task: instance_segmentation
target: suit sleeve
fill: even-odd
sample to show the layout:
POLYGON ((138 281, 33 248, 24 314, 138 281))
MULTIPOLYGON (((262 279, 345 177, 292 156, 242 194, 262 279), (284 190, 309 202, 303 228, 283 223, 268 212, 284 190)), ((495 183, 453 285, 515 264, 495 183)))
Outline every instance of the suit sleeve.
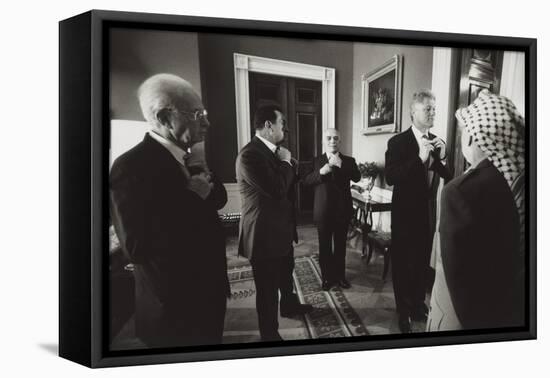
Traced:
POLYGON ((351 181, 356 182, 358 182, 361 178, 361 174, 354 158, 350 158, 351 165, 350 168, 350 177, 351 181))
POLYGON ((276 199, 281 199, 286 198, 296 179, 296 175, 293 167, 289 164, 285 162, 280 162, 275 170, 269 165, 269 163, 263 156, 259 156, 250 150, 244 150, 241 154, 238 160, 237 167, 239 174, 244 181, 255 188, 264 195, 276 199))
POLYGON ((446 182, 452 179, 452 174, 447 166, 443 164, 440 160, 436 160, 434 163, 434 169, 438 174, 446 182))
POLYGON ((320 172, 319 172, 321 168, 319 159, 314 159, 313 164, 313 170, 304 177, 302 181, 305 185, 312 186, 318 185, 322 183, 323 182, 330 181, 331 177, 331 174, 321 175, 320 172))
POLYGON ((388 148, 385 155, 386 165, 385 170, 386 180, 389 185, 401 184, 402 182, 406 181, 410 178, 421 173, 422 161, 418 155, 413 155, 415 156, 405 154, 396 144, 396 139, 390 139, 388 143, 388 148))
MULTIPOLYGON (((434 157, 433 169, 444 181, 444 183, 446 183, 452 179, 452 174, 447 166, 443 164, 441 159, 439 157, 440 153, 440 149, 436 149, 432 154, 433 159, 434 157)), ((446 145, 446 144, 443 140, 442 142, 446 145)), ((448 150, 446 153, 448 154, 448 150)))
POLYGON ((214 174, 211 174, 213 186, 212 190, 206 200, 211 203, 214 207, 214 208, 218 210, 224 207, 227 202, 227 193, 225 188, 222 182, 218 180, 214 174))
POLYGON ((110 200, 112 221, 123 249, 127 254, 129 259, 134 263, 141 263, 145 257, 148 250, 148 246, 147 235, 145 221, 146 223, 146 206, 150 202, 150 198, 147 194, 147 185, 136 175, 125 172, 125 170, 115 163, 112 169, 110 177, 110 200))

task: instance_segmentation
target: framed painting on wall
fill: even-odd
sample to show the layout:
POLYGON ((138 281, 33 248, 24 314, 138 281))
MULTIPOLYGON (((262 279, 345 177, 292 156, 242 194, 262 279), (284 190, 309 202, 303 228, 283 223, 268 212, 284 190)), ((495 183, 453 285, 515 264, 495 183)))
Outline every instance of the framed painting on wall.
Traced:
POLYGON ((401 117, 402 73, 402 69, 403 59, 401 55, 396 55, 376 69, 362 76, 362 100, 361 104, 362 108, 362 130, 363 134, 395 133, 400 131, 401 117))

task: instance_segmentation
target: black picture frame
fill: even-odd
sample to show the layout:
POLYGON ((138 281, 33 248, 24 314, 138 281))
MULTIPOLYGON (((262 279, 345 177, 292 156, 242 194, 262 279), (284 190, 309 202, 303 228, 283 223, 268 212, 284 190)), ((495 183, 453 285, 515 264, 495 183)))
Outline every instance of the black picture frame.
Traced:
POLYGON ((456 344, 533 339, 537 336, 536 299, 536 98, 537 87, 536 72, 537 39, 393 30, 226 19, 93 10, 60 22, 59 53, 60 174, 59 345, 60 356, 90 367, 100 367, 258 357, 456 344), (330 340, 310 340, 197 347, 119 352, 109 351, 106 344, 107 302, 107 257, 104 252, 108 247, 108 160, 109 133, 108 56, 107 51, 109 28, 121 26, 135 28, 251 35, 260 36, 423 46, 485 48, 525 52, 525 112, 528 159, 526 174, 528 216, 526 220, 527 266, 526 325, 517 328, 345 338, 330 340))

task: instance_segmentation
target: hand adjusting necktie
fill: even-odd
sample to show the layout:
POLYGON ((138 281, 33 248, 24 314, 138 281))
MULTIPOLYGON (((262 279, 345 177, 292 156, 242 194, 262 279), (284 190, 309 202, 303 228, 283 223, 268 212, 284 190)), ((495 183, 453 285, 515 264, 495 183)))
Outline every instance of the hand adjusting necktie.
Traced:
MULTIPOLYGON (((428 157, 424 163, 425 173, 428 186, 429 187, 431 187, 432 182, 433 178, 433 171, 429 170, 429 168, 431 165, 433 161, 433 155, 432 157, 433 152, 429 152, 428 157)), ((430 139, 428 135, 422 135, 422 139, 428 140, 429 141, 430 139)))
POLYGON ((181 169, 188 180, 191 176, 187 166, 187 161, 191 155, 187 152, 182 155, 182 162, 181 169))

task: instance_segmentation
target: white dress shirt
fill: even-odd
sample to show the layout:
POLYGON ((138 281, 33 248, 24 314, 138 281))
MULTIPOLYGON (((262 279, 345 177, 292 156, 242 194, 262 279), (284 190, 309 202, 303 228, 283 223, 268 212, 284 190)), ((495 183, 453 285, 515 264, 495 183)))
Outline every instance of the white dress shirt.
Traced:
POLYGON ((338 150, 336 153, 332 153, 328 152, 325 153, 327 157, 327 160, 330 160, 331 156, 340 156, 340 152, 338 150))
MULTIPOLYGON (((258 134, 256 134, 256 138, 257 137, 275 154, 277 149, 277 146, 269 141, 258 134)), ((292 164, 290 160, 282 160, 288 163, 292 166, 292 164)))
POLYGON ((277 146, 261 136, 257 134, 256 135, 270 150, 274 153, 275 153, 277 146))
POLYGON ((416 140, 418 145, 420 149, 425 149, 425 147, 423 143, 422 142, 422 138, 424 135, 429 139, 429 132, 423 133, 417 129, 413 124, 411 127, 416 140))
MULTIPOLYGON (((411 125, 412 130, 420 150, 421 149, 424 150, 425 148, 423 143, 422 142, 422 138, 424 135, 429 139, 430 139, 428 130, 424 134, 417 129, 414 125, 411 125)), ((445 161, 446 155, 444 158, 440 158, 441 163, 445 166, 445 161)), ((430 166, 433 159, 432 155, 430 154, 429 153, 430 166)))
POLYGON ((158 134, 153 131, 150 131, 149 134, 152 138, 168 150, 175 159, 180 165, 182 168, 182 170, 188 179, 190 176, 189 172, 186 166, 186 157, 191 153, 188 151, 186 151, 169 140, 158 134))

